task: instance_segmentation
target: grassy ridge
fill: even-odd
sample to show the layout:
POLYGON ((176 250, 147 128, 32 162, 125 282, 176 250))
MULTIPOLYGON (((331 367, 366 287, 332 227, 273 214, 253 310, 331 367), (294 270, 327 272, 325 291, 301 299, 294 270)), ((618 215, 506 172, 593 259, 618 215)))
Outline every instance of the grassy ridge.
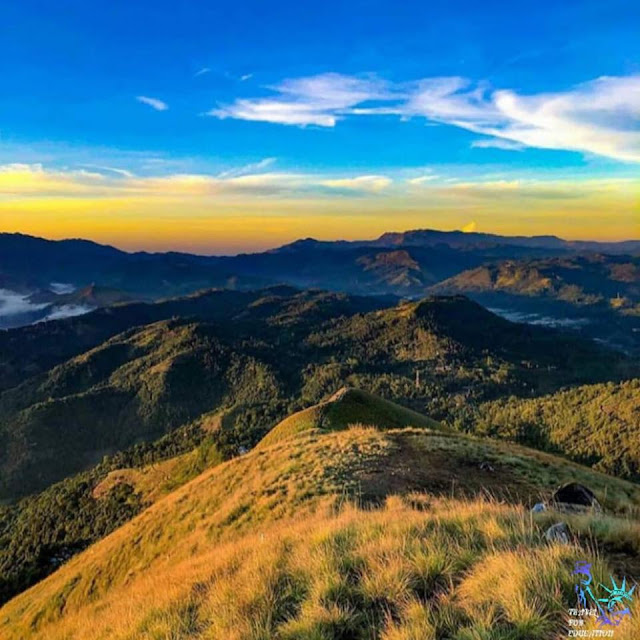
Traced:
MULTIPOLYGON (((592 558, 599 576, 609 570, 607 552, 617 549, 631 561, 640 548, 640 529, 632 517, 640 504, 639 487, 522 447, 420 429, 389 430, 352 428, 334 432, 309 431, 220 465, 178 489, 0 610, 0 636, 11 639, 190 638, 382 638, 554 638, 573 599, 572 561, 592 558), (591 485, 608 509, 618 510, 622 517, 576 518, 572 525, 577 538, 567 547, 548 546, 541 535, 548 520, 534 521, 520 504, 543 496, 569 477, 591 485), (511 491, 500 504, 486 496, 494 477, 511 491), (488 459, 496 470, 484 476, 479 464, 488 459), (600 561, 593 556, 594 546, 604 554, 600 561)), ((623 562, 615 568, 629 572, 623 562)))
POLYGON ((24 499, 15 504, 0 506, 0 604, 53 572, 60 564, 129 520, 156 499, 188 481, 221 459, 218 449, 210 434, 205 420, 187 425, 152 443, 141 443, 114 456, 107 457, 97 466, 53 485, 39 494, 24 499))
MULTIPOLYGON (((229 426, 227 413, 205 414, 205 415, 154 443, 138 445, 113 457, 108 457, 91 470, 64 480, 41 493, 0 511, 0 604, 55 570, 58 565, 133 517, 142 509, 209 468, 221 462, 229 426)), ((408 424, 429 426, 436 423, 414 412, 361 391, 351 390, 341 395, 338 410, 332 412, 335 418, 347 418, 346 422, 333 420, 333 428, 344 428, 350 423, 370 420, 380 424, 380 417, 389 420, 389 426, 401 426, 408 424)))

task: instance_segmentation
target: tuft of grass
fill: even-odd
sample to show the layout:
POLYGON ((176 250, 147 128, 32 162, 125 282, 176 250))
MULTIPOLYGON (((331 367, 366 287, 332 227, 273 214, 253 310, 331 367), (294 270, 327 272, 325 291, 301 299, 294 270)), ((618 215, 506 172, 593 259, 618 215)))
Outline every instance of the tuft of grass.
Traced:
MULTIPOLYGON (((573 546, 552 545, 533 549, 519 550, 495 551, 478 563, 460 585, 458 592, 462 605, 470 617, 482 611, 483 625, 504 626, 510 628, 515 637, 553 638, 562 627, 567 614, 567 602, 571 602, 575 580, 571 570, 576 560, 581 559, 583 551, 573 546)), ((595 559, 592 569, 595 575, 604 576, 603 563, 595 559)))

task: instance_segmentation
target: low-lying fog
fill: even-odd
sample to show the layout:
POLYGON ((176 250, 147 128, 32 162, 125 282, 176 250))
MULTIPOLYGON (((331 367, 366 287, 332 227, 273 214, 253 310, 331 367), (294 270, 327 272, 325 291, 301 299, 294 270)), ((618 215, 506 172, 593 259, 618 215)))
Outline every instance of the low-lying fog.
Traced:
POLYGON ((29 300, 32 293, 24 294, 5 289, 0 289, 0 316, 5 316, 20 315, 46 308, 50 304, 46 303, 34 303, 29 300))
MULTIPOLYGON (((19 292, 0 288, 0 328, 4 329, 22 326, 34 323, 74 316, 81 315, 93 310, 92 306, 86 305, 53 300, 49 302, 34 302, 31 298, 38 292, 19 292)), ((73 285, 62 283, 51 283, 50 289, 53 294, 60 295, 71 294, 74 290, 73 285)))
POLYGON ((499 308, 487 308, 491 312, 513 322, 545 326, 556 328, 578 328, 589 324, 589 320, 585 318, 565 318, 546 316, 535 313, 525 312, 499 308))

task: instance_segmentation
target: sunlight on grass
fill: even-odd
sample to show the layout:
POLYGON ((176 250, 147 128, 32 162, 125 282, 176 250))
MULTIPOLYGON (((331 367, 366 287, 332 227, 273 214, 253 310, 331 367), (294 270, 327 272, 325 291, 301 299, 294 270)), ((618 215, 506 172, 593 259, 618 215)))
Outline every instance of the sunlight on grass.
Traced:
MULTIPOLYGON (((594 550, 600 541, 637 548, 639 526, 628 518, 581 516, 569 518, 576 539, 569 545, 549 545, 544 539, 544 529, 555 516, 549 512, 535 518, 522 506, 487 497, 466 497, 412 491, 388 496, 373 507, 362 501, 360 473, 383 463, 402 442, 397 437, 433 439, 437 436, 410 430, 396 433, 354 428, 321 436, 310 432, 219 465, 149 507, 145 512, 0 609, 0 637, 9 640, 44 638, 51 640, 311 640, 354 639, 407 640, 554 639, 565 628, 567 609, 575 603, 573 568, 575 560, 590 560, 596 577, 603 580, 614 570, 594 550)), ((627 626, 639 631, 634 618, 627 626)))

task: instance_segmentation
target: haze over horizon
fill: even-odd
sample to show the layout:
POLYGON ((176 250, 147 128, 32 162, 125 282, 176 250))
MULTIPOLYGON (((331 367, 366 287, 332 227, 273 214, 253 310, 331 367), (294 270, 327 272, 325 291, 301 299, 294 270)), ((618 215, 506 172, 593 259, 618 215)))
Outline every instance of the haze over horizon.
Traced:
MULTIPOLYGON (((609 240, 601 238, 593 239, 580 237, 570 238, 558 236, 552 233, 530 234, 501 234, 491 230, 481 230, 473 223, 462 228, 440 228, 426 227, 418 229, 388 229, 376 234, 359 237, 335 237, 301 236, 289 239, 282 243, 275 245, 268 245, 225 253, 212 251, 195 251, 189 252, 177 247, 168 246, 157 250, 148 248, 144 246, 129 246, 125 244, 107 243, 91 238, 76 236, 50 237, 39 235, 25 234, 19 231, 9 232, 52 241, 64 241, 85 240, 127 252, 142 252, 147 251, 160 253, 173 251, 208 256, 232 256, 241 254, 274 250, 298 241, 337 242, 369 242, 377 240, 384 234, 403 234, 415 232, 459 233, 470 234, 493 235, 507 238, 512 237, 555 237, 566 242, 599 242, 603 244, 609 243, 640 242, 640 235, 636 237, 629 236, 619 239, 609 240)), ((7 232, 0 231, 0 235, 7 232)))
POLYGON ((3 95, 0 101, 0 229, 53 238, 82 237, 128 249, 169 250, 226 254, 270 248, 307 236, 329 239, 371 238, 393 228, 470 228, 507 235, 555 235, 571 239, 615 241, 640 236, 640 37, 640 7, 630 1, 565 3, 548 11, 526 2, 513 3, 508 13, 500 2, 429 6, 409 1, 399 7, 380 0, 362 6, 329 1, 311 11, 292 3, 227 5, 195 3, 83 3, 73 0, 64 12, 28 2, 6 7, 0 49, 3 95))

